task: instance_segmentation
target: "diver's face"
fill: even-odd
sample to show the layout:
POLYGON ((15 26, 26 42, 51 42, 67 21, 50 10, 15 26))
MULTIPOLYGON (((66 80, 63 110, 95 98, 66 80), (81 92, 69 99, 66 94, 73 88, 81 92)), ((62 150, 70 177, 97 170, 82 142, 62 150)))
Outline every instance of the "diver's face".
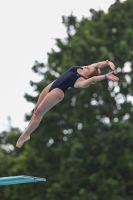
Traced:
POLYGON ((86 76, 88 76, 94 72, 95 70, 95 68, 93 67, 88 66, 84 66, 84 72, 86 76))

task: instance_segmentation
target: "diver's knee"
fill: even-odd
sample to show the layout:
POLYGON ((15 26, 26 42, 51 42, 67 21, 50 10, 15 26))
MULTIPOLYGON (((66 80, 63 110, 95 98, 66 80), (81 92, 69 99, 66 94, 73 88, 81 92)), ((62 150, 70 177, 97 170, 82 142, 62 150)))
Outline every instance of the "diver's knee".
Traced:
POLYGON ((35 109, 37 110, 34 110, 35 119, 36 118, 43 116, 42 115, 42 110, 39 106, 35 109))

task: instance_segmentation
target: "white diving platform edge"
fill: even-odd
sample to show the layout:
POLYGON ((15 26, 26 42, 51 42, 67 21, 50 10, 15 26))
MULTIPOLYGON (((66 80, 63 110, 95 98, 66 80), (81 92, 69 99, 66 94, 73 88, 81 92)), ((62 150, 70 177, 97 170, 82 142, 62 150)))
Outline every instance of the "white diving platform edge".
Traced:
POLYGON ((38 182, 42 182, 47 180, 44 178, 35 177, 31 176, 21 175, 19 176, 12 176, 4 177, 0 177, 0 186, 6 185, 19 184, 27 183, 38 182))

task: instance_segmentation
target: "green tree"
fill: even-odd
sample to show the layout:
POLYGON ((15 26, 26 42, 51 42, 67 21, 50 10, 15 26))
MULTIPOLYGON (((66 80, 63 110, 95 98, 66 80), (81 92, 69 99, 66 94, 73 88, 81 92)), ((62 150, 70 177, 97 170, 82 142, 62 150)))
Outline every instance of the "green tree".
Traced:
MULTIPOLYGON (((4 131, 1 133, 0 134, 0 177, 5 177, 9 176, 13 174, 14 173, 10 171, 15 164, 16 164, 15 160, 21 155, 22 149, 14 149, 16 142, 16 141, 18 137, 21 133, 21 132, 18 128, 14 128, 10 127, 8 131, 4 131)), ((8 197, 6 189, 7 186, 1 186, 0 189, 0 199, 5 200, 10 200, 10 197, 8 197)))
MULTIPOLYGON (((36 200, 47 199, 54 200, 58 199, 85 200, 91 199, 92 200, 132 200, 133 196, 132 186, 133 188, 133 162, 132 157, 133 137, 132 133, 133 125, 133 109, 132 104, 128 101, 129 96, 133 96, 131 66, 132 66, 133 42, 133 32, 132 28, 133 22, 133 0, 128 0, 122 3, 117 0, 109 9, 107 15, 102 11, 96 11, 92 8, 90 11, 92 15, 91 19, 83 18, 79 22, 76 17, 72 15, 62 18, 67 31, 67 36, 64 40, 56 39, 57 52, 53 48, 48 55, 48 64, 40 63, 36 61, 32 69, 36 73, 42 75, 42 81, 36 83, 32 81, 30 83, 39 94, 45 86, 74 65, 81 66, 108 59, 114 62, 117 66, 116 73, 120 79, 119 83, 105 80, 92 85, 86 89, 72 89, 68 90, 64 99, 61 103, 57 105, 45 115, 40 125, 31 137, 30 141, 26 143, 19 154, 13 158, 14 164, 10 170, 11 175, 22 174, 44 177, 47 179, 46 184, 41 183, 22 185, 17 185, 6 188, 7 199, 10 195, 11 200, 31 199, 36 200), (127 61, 129 65, 126 67, 127 61)), ((39 95, 35 97, 25 94, 27 101, 35 103, 39 95)), ((26 120, 29 120, 31 116, 26 115, 26 120)), ((102 70, 104 74, 110 68, 102 70)))

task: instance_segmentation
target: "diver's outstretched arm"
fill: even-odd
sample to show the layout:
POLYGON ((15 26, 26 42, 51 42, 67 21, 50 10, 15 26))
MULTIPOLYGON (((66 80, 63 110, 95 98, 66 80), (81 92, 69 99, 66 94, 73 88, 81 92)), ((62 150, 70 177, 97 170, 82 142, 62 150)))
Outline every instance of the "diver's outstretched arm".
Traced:
POLYGON ((115 71, 113 70, 115 70, 115 66, 111 61, 105 60, 107 61, 103 61, 96 63, 92 64, 89 66, 95 67, 101 69, 107 66, 110 66, 111 70, 115 71))

